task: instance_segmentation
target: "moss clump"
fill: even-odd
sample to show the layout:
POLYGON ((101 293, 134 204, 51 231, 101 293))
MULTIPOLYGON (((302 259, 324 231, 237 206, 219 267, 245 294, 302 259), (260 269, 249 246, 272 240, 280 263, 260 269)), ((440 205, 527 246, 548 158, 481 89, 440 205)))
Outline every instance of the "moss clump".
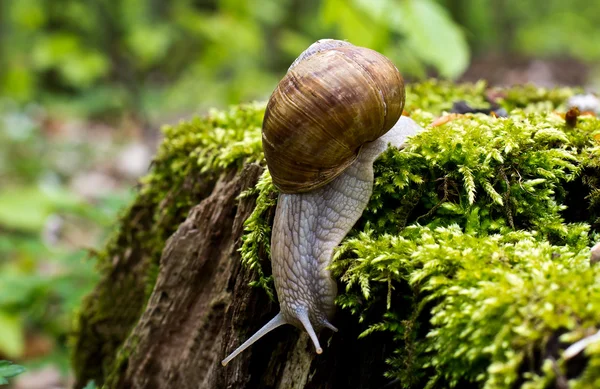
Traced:
POLYGON ((451 111, 454 102, 461 101, 465 101, 475 108, 480 108, 489 107, 489 102, 486 101, 485 95, 487 84, 483 81, 473 84, 454 84, 448 81, 441 81, 433 79, 421 83, 413 84, 407 84, 406 89, 406 104, 405 109, 409 112, 419 109, 437 115, 445 111, 451 111))
POLYGON ((542 88, 529 84, 530 85, 516 86, 505 90, 499 95, 503 96, 500 103, 509 111, 513 109, 522 109, 528 112, 548 112, 557 109, 564 109, 565 104, 567 99, 577 93, 581 93, 581 89, 565 88, 542 88))
POLYGON ((509 112, 515 109, 520 109, 526 112, 549 112, 553 110, 564 110, 566 100, 582 90, 570 88, 542 88, 531 85, 516 86, 504 89, 499 88, 489 89, 485 80, 474 83, 454 84, 450 82, 433 79, 420 83, 406 85, 406 110, 410 112, 417 109, 437 115, 451 110, 454 102, 464 101, 474 108, 490 108, 490 97, 509 112))
POLYGON ((149 175, 143 179, 142 184, 141 195, 147 195, 156 200, 162 201, 166 193, 173 189, 181 188, 182 184, 194 171, 199 169, 201 173, 217 175, 226 169, 232 167, 240 168, 244 163, 259 162, 263 160, 261 137, 262 118, 264 114, 265 104, 257 103, 235 107, 226 112, 218 111, 211 111, 207 117, 199 118, 173 126, 164 126, 163 131, 165 138, 160 147, 154 160, 154 167, 149 175))
MULTIPOLYGON (((434 226, 458 224, 466 231, 484 233, 501 232, 507 229, 534 229, 553 240, 560 240, 565 232, 564 219, 569 217, 569 212, 563 204, 569 195, 564 189, 565 184, 580 177, 585 166, 589 165, 588 155, 597 153, 598 149, 593 143, 593 131, 586 133, 587 141, 583 141, 580 131, 569 128, 557 114, 513 112, 510 118, 500 119, 482 115, 466 115, 438 127, 431 128, 411 139, 409 146, 402 152, 390 149, 375 163, 376 179, 373 196, 363 219, 379 231, 398 232, 411 221, 434 226)), ((412 116, 426 127, 434 117, 427 112, 417 112, 412 116)), ((585 125, 600 132, 600 120, 589 117, 585 125)))
MULTIPOLYGON (((556 379, 557 374, 568 375, 567 363, 548 351, 552 341, 576 340, 595 328, 600 330, 600 314, 597 308, 599 269, 589 267, 589 249, 599 233, 597 198, 600 148, 596 138, 600 133, 600 119, 582 116, 575 128, 567 126, 563 117, 554 111, 538 112, 534 109, 515 110, 505 119, 481 115, 462 115, 439 126, 432 127, 436 114, 415 108, 410 115, 428 130, 411 139, 403 151, 389 149, 375 164, 376 179, 372 198, 363 216, 338 250, 332 268, 334 276, 345 285, 345 292, 338 296, 338 305, 351 311, 365 327, 364 337, 376 331, 385 331, 398 346, 389 360, 389 376, 400 380, 405 387, 449 387, 472 382, 488 388, 507 388, 513 385, 540 388, 556 379), (554 358, 558 367, 546 365, 550 357, 554 358)), ((257 245, 268 254, 270 225, 269 214, 275 192, 266 173, 257 187, 261 199, 248 224, 242 251, 246 264, 258 269, 266 255, 258 255, 257 245)), ((599 378, 592 367, 600 361, 592 358, 581 376, 572 383, 585 387, 599 378)), ((259 277, 257 284, 272 292, 268 279, 259 277)))
MULTIPOLYGON (((584 326, 599 326, 600 316, 582 305, 596 296, 594 291, 577 295, 580 307, 569 307, 575 298, 562 289, 552 292, 551 285, 566 285, 560 277, 587 286, 598 271, 585 266, 584 256, 600 226, 600 143, 594 139, 600 135, 600 121, 593 117, 581 117, 576 128, 567 127, 560 115, 550 111, 561 108, 571 89, 541 90, 528 87, 502 91, 504 107, 513 111, 508 119, 466 114, 437 127, 430 126, 437 115, 450 109, 454 101, 463 100, 476 107, 488 106, 485 83, 459 85, 430 81, 407 88, 407 111, 428 130, 411 140, 405 152, 387 151, 376 164, 376 183, 369 207, 336 254, 333 272, 346 287, 337 300, 340 306, 352 311, 365 327, 364 337, 374 331, 386 331, 397 345, 397 352, 390 356, 390 376, 400 378, 404 385, 441 387, 460 382, 476 382, 493 387, 503 387, 496 381, 538 384, 553 379, 557 370, 540 360, 536 369, 523 368, 531 353, 539 356, 553 334, 568 333, 572 341, 583 335, 584 326), (555 316, 546 316, 544 298, 556 307, 569 306, 555 316), (528 288, 513 290, 504 275, 520 278, 528 288), (510 295, 494 303, 488 298, 494 287, 510 295), (503 315, 501 309, 526 304, 520 315, 503 315), (468 307, 482 316, 478 323, 460 312, 468 307), (462 337, 463 354, 451 355, 453 344, 462 337), (538 278, 544 276, 549 290, 536 290, 538 278), (482 346, 489 339, 500 341, 491 349, 482 346), (491 337, 499 327, 504 337, 491 337), (555 318, 560 328, 551 323, 555 318)), ((165 128, 165 139, 132 207, 126 212, 108 245, 98 256, 103 278, 92 296, 86 300, 80 318, 74 358, 78 379, 91 378, 100 383, 126 365, 130 346, 121 346, 141 313, 156 278, 160 255, 166 241, 184 219, 190 208, 207 195, 219 176, 248 162, 263 163, 260 130, 265 104, 252 104, 165 128), (112 303, 118 298, 129 302, 126 310, 112 303)), ((277 194, 266 172, 256 187, 246 194, 258 194, 257 207, 247 222, 242 248, 242 261, 257 274, 255 285, 273 293, 268 262, 271 224, 277 194)), ((600 362, 592 357, 576 383, 582 385, 597 379, 592 369, 600 362)), ((559 369, 566 369, 558 359, 559 369)))
POLYGON ((273 280, 271 275, 267 276, 263 267, 262 263, 270 258, 271 218, 269 216, 276 204, 276 189, 272 182, 269 172, 266 168, 254 189, 249 189, 240 196, 257 196, 256 206, 253 212, 245 222, 245 233, 242 238, 241 257, 243 264, 248 268, 256 271, 256 280, 251 283, 252 286, 263 288, 271 300, 274 300, 273 280))
MULTIPOLYGON (((519 231, 490 235, 465 234, 459 226, 430 228, 416 225, 407 227, 399 234, 377 234, 371 229, 343 242, 334 267, 346 286, 346 293, 340 300, 344 307, 360 313, 367 326, 363 336, 376 331, 388 332, 397 345, 395 355, 389 359, 392 369, 388 375, 400 378, 405 387, 457 387, 467 382, 476 382, 486 388, 511 388, 515 383, 526 384, 528 388, 543 388, 556 377, 557 372, 544 370, 539 362, 551 357, 560 361, 560 355, 551 351, 557 336, 562 334, 561 340, 580 338, 600 324, 600 267, 589 267, 588 228, 584 225, 572 225, 567 229, 572 245, 552 245, 533 232, 519 231), (381 304, 387 304, 387 311, 378 322, 369 311, 378 311, 381 304), (427 322, 412 322, 427 317, 427 322), (404 291, 404 296, 397 296, 398 291, 404 291), (530 371, 523 366, 535 366, 530 371)), ((578 379, 580 385, 600 382, 600 373, 589 366, 586 376, 578 379)))

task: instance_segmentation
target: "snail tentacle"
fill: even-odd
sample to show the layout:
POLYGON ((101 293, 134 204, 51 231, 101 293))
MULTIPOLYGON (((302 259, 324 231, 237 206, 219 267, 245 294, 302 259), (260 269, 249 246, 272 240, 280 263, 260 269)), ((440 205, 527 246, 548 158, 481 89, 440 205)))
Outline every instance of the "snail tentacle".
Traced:
POLYGON ((230 361, 266 334, 270 332, 274 329, 282 325, 287 324, 283 316, 280 312, 272 319, 260 329, 240 346, 235 350, 221 362, 222 366, 226 366, 230 361))
POLYGON ((296 318, 300 321, 306 331, 313 342, 317 354, 321 354, 323 351, 321 347, 317 336, 308 316, 308 312, 306 310, 302 310, 297 313, 296 318))

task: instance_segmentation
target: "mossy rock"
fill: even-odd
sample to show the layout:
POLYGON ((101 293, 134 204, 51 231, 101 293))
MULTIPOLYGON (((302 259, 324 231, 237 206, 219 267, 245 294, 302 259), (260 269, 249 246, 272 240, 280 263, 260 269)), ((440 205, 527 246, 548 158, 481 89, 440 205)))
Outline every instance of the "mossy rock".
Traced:
MULTIPOLYGON (((600 387, 600 344, 593 344, 584 351, 585 362, 576 369, 561 356, 563 347, 600 330, 600 267, 589 265, 590 248, 600 237, 600 118, 581 115, 575 127, 565 124, 565 102, 575 91, 566 88, 546 90, 528 86, 493 92, 504 97, 499 102, 510 114, 507 119, 472 113, 435 121, 457 101, 464 100, 476 107, 486 107, 489 90, 484 83, 458 85, 430 80, 410 87, 407 93, 407 112, 427 130, 412 138, 404 151, 388 150, 375 164, 376 179, 373 196, 364 215, 336 252, 332 270, 342 287, 336 303, 364 326, 363 337, 378 331, 387 335, 396 350, 388 358, 388 377, 399 380, 404 387, 441 387, 469 385, 488 388, 543 388, 569 378, 573 387, 600 387)), ((260 129, 265 104, 243 105, 164 129, 165 138, 132 206, 124 213, 114 235, 103 251, 97 254, 102 281, 84 303, 79 317, 73 361, 78 378, 103 382, 126 362, 127 354, 120 347, 141 314, 154 284, 162 248, 193 205, 200 201, 221 174, 253 161, 264 165, 260 129), (121 296, 129 296, 125 307, 113 304, 121 296)), ((269 269, 270 214, 276 202, 276 193, 267 171, 249 195, 258 195, 256 209, 247 221, 241 258, 255 277, 256 293, 273 293, 269 269)))

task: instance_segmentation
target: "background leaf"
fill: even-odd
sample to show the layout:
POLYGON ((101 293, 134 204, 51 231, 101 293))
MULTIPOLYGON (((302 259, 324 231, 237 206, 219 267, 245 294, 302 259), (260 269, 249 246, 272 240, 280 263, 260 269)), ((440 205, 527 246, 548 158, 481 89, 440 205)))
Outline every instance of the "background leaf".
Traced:
POLYGON ((78 198, 71 193, 58 189, 46 189, 35 186, 35 187, 7 189, 0 191, 0 226, 27 231, 39 231, 43 226, 48 216, 52 213, 64 207, 75 206, 78 202, 78 198))
POLYGON ((18 315, 10 314, 0 311, 0 351, 4 354, 10 357, 17 357, 21 355, 24 349, 24 335, 22 323, 18 315))
POLYGON ((439 4, 430 0, 407 0, 400 2, 399 6, 401 10, 402 22, 396 25, 396 29, 406 34, 408 39, 408 44, 411 50, 414 50, 415 54, 427 64, 437 69, 443 77, 455 78, 461 75, 466 69, 469 63, 469 49, 463 33, 439 4))
POLYGON ((8 382, 7 378, 11 378, 24 372, 25 368, 21 366, 14 364, 11 362, 3 360, 0 360, 0 385, 9 383, 8 382))

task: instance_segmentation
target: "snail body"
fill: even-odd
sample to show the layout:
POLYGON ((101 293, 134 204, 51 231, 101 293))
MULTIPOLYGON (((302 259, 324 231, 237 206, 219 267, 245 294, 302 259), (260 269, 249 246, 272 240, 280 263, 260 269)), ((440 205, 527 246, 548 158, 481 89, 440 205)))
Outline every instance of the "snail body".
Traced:
POLYGON ((318 354, 323 352, 316 334, 324 328, 338 331, 331 323, 334 313, 337 287, 328 270, 334 249, 343 239, 363 213, 372 194, 373 182, 373 162, 390 145, 400 148, 408 137, 423 129, 408 117, 401 117, 404 101, 404 85, 399 72, 385 56, 368 49, 356 47, 342 41, 321 40, 309 47, 294 63, 271 97, 267 107, 263 124, 263 148, 275 186, 280 190, 271 239, 271 259, 274 281, 281 309, 273 319, 222 361, 223 366, 264 335, 280 325, 291 324, 306 331, 312 340, 318 354))

